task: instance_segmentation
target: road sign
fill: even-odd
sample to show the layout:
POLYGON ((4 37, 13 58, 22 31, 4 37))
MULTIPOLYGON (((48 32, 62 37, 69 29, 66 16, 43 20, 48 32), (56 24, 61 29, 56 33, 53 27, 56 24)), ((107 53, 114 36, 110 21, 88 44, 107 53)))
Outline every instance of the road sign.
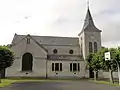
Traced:
POLYGON ((110 60, 111 60, 110 52, 106 52, 105 55, 105 61, 110 60))

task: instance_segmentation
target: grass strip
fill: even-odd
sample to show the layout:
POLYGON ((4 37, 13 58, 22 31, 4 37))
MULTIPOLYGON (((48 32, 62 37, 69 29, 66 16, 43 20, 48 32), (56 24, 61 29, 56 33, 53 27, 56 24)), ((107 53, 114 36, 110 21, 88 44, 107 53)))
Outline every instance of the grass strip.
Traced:
POLYGON ((120 86, 119 84, 113 84, 107 81, 100 81, 96 80, 98 81, 92 80, 88 80, 99 84, 105 84, 115 86, 120 86))
MULTIPOLYGON (((35 79, 2 79, 0 85, 0 87, 4 87, 9 86, 14 83, 18 83, 31 82, 47 82, 45 81, 50 82, 52 82, 50 81, 55 82, 60 82, 61 80, 57 80, 45 79, 37 79, 39 80, 35 79)), ((62 80, 63 81, 68 81, 66 80, 62 80)))

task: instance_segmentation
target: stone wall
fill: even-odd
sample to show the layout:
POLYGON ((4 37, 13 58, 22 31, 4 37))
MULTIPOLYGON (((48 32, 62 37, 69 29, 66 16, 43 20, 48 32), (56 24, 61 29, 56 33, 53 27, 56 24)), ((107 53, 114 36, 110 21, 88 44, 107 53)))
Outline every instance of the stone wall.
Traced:
MULTIPOLYGON (((109 72, 101 71, 100 70, 98 76, 99 74, 99 78, 109 78, 109 72)), ((113 72, 113 76, 114 78, 118 78, 118 72, 113 72)))

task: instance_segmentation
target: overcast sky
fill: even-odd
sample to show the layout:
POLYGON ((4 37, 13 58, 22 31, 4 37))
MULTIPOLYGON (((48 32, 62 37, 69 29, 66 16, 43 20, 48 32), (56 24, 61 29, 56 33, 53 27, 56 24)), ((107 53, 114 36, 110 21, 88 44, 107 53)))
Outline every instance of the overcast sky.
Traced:
MULTIPOLYGON (((81 30, 83 26, 84 20, 86 14, 87 8, 87 0, 0 0, 0 32, 1 30, 0 37, 0 44, 2 45, 11 43, 12 40, 15 33, 20 34, 30 34, 34 35, 51 36, 57 36, 78 37, 78 34, 81 30)), ((101 30, 102 30, 102 45, 111 47, 116 46, 120 44, 120 4, 120 0, 90 0, 90 10, 94 20, 96 26, 101 30)))

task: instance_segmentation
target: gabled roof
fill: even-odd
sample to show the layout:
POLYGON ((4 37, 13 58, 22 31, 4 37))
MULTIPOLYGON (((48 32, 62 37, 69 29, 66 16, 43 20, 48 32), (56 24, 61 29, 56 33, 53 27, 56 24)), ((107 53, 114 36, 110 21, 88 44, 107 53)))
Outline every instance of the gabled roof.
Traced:
POLYGON ((36 44, 42 48, 47 52, 49 51, 45 48, 45 47, 35 40, 32 36, 28 35, 36 44))
MULTIPOLYGON (((47 52, 49 51, 45 48, 45 47, 35 40, 32 36, 28 34, 29 35, 24 36, 22 39, 15 43, 13 42, 15 41, 12 41, 12 46, 14 46, 21 42, 23 40, 28 37, 36 43, 36 44, 47 52)), ((15 35, 13 40, 15 39, 17 35, 15 35)))
POLYGON ((88 28, 92 28, 91 27, 95 29, 94 31, 102 32, 100 31, 102 30, 97 29, 95 25, 94 24, 92 16, 90 12, 89 7, 88 8, 87 13, 85 18, 84 23, 82 30, 79 34, 79 35, 88 28))
MULTIPOLYGON (((51 47, 51 45, 54 46, 78 46, 79 44, 79 38, 77 37, 68 37, 54 36, 43 36, 31 35, 29 35, 33 38, 39 43, 46 48, 50 45, 51 47)), ((12 44, 16 43, 15 44, 22 39, 23 39, 23 37, 27 36, 25 35, 15 35, 12 41, 12 44)))

